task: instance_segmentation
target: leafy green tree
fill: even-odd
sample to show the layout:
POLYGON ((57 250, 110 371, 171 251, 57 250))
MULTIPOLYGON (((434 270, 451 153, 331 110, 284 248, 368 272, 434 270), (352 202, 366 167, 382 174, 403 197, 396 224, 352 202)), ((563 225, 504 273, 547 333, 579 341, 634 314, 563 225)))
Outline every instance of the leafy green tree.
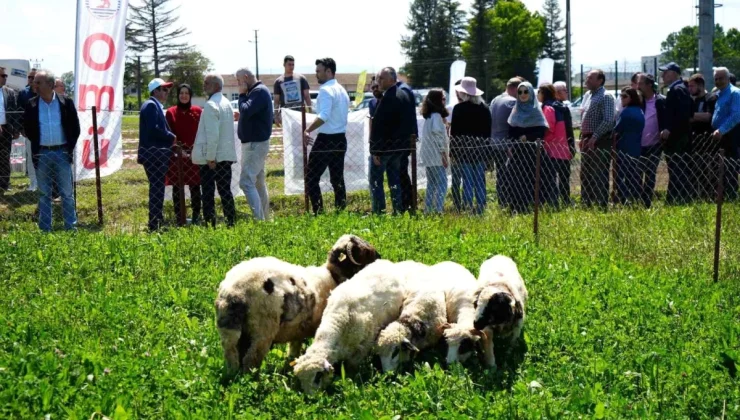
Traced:
POLYGON ((496 59, 497 76, 504 80, 514 76, 521 76, 534 83, 537 57, 539 57, 546 43, 546 35, 545 18, 536 12, 530 12, 520 0, 499 0, 493 9, 491 24, 494 36, 494 55, 496 59))

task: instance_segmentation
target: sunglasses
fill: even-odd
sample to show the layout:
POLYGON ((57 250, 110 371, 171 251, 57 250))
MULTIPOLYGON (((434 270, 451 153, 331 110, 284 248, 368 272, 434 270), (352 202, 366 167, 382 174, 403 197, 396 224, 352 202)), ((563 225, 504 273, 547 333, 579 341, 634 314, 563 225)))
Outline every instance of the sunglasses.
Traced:
POLYGON ((620 97, 624 99, 629 98, 629 96, 625 94, 621 94, 620 97))
POLYGON ((30 80, 34 80, 35 76, 27 76, 27 79, 30 80))
POLYGON ((2 74, 1 76, 0 74, 0 78, 8 78, 8 75, 6 74, 2 74))
POLYGON ((519 90, 518 93, 520 95, 528 95, 529 93, 529 91, 527 90, 519 90))

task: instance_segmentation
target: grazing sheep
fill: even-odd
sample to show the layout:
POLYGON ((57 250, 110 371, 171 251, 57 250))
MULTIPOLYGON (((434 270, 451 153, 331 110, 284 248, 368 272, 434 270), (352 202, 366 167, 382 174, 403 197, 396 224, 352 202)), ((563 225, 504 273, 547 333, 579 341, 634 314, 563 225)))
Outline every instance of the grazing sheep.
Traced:
MULTIPOLYGON (((383 370, 387 372, 395 370, 400 362, 408 360, 411 352, 415 353, 436 344, 441 337, 447 322, 447 313, 444 292, 430 284, 419 284, 420 288, 412 292, 403 304, 403 309, 399 318, 382 330, 377 340, 377 352, 380 357, 383 370)), ((415 274, 423 281, 431 277, 431 273, 425 274, 420 273, 415 274)))
POLYGON ((221 283, 215 303, 217 325, 228 370, 233 371, 240 368, 243 372, 258 367, 274 343, 288 343, 288 354, 291 359, 297 357, 303 341, 313 336, 319 324, 330 293, 338 285, 351 278, 380 256, 372 245, 353 235, 343 235, 328 253, 327 261, 322 267, 301 267, 272 257, 256 258, 241 263, 232 268, 221 283))
POLYGON ((414 273, 425 270, 429 266, 411 261, 395 263, 384 260, 379 260, 365 268, 360 274, 336 288, 332 293, 312 344, 302 356, 293 362, 295 375, 299 380, 304 391, 309 394, 323 388, 331 381, 333 374, 333 364, 344 361, 349 369, 355 370, 375 347, 376 339, 380 331, 400 316, 405 301, 413 290, 417 289, 414 279, 414 273))
POLYGON ((447 261, 435 265, 426 270, 414 273, 419 289, 412 292, 404 307, 399 319, 391 324, 382 331, 378 339, 378 350, 384 371, 394 370, 400 362, 409 358, 409 353, 435 345, 443 335, 448 346, 447 363, 453 363, 458 360, 458 353, 461 342, 469 339, 471 343, 479 339, 481 333, 473 328, 475 314, 472 297, 477 283, 475 278, 469 271, 459 264, 447 261))
POLYGON ((474 327, 485 334, 483 342, 484 360, 489 367, 496 368, 496 363, 493 346, 494 335, 501 338, 506 338, 510 340, 509 351, 520 335, 525 316, 525 309, 528 293, 523 280, 514 261, 505 256, 497 255, 486 261, 482 264, 479 276, 479 284, 474 296, 475 301, 474 306, 476 311, 474 327))

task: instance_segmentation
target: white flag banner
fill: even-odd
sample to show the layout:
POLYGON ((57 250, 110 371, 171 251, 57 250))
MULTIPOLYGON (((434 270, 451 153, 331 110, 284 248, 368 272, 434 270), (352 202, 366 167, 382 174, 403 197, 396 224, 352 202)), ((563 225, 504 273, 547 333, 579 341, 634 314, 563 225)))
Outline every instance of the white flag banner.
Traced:
POLYGON ((457 96, 455 93, 455 83, 465 77, 466 66, 466 62, 462 60, 457 60, 451 64, 450 69, 450 76, 448 96, 448 106, 453 106, 457 104, 457 96))
POLYGON ((77 107, 81 128, 81 134, 76 147, 75 156, 76 180, 95 178, 95 168, 92 106, 97 106, 98 141, 100 157, 100 176, 110 175, 121 168, 123 160, 121 129, 123 110, 123 76, 125 64, 125 30, 128 0, 77 0, 76 52, 75 57, 75 103, 77 107))
MULTIPOLYGON (((369 192, 369 129, 368 108, 349 113, 346 133, 347 143, 347 150, 344 163, 344 179, 347 192, 364 190, 369 192)), ((303 151, 303 134, 301 113, 297 111, 284 109, 282 113, 283 121, 284 181, 284 194, 289 195, 304 194, 303 151)), ((419 189, 426 189, 426 171, 417 158, 417 185, 419 189)), ((331 192, 332 188, 328 170, 322 175, 320 184, 322 192, 331 192)), ((306 113, 306 125, 309 126, 316 118, 316 114, 306 113)), ((417 125, 421 134, 424 120, 421 116, 417 114, 417 125)), ((417 142, 417 156, 423 139, 417 142)), ((310 155, 311 146, 307 150, 310 155)))

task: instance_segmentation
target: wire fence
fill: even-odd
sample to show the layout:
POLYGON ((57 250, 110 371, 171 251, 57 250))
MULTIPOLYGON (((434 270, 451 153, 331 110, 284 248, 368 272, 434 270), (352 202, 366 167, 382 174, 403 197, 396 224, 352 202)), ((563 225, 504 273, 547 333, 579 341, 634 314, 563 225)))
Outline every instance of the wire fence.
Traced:
MULTIPOLYGON (((240 220, 265 219, 285 214, 318 213, 345 210, 362 213, 448 213, 473 216, 485 213, 504 218, 525 214, 532 215, 532 231, 537 240, 565 244, 574 239, 561 237, 559 213, 571 208, 591 209, 596 214, 604 214, 601 223, 608 225, 608 214, 636 209, 635 217, 648 218, 654 204, 682 206, 702 213, 687 237, 687 249, 701 242, 703 254, 719 252, 718 238, 721 231, 721 206, 738 199, 739 151, 732 143, 715 140, 710 133, 697 134, 680 152, 659 142, 648 148, 617 137, 591 146, 583 141, 506 139, 466 137, 404 138, 380 148, 371 141, 372 122, 366 110, 349 113, 346 132, 303 135, 316 116, 295 109, 282 109, 281 126, 275 126, 269 142, 241 144, 236 133, 238 123, 234 123, 234 159, 219 159, 211 165, 192 162, 199 152, 193 144, 178 143, 168 147, 141 147, 138 143, 138 117, 109 112, 93 113, 96 121, 80 121, 84 134, 73 153, 63 148, 39 149, 34 156, 25 137, 13 138, 9 156, 9 190, 0 196, 0 226, 7 228, 18 222, 37 222, 42 229, 82 227, 92 229, 109 228, 132 231, 190 224, 231 225, 240 220)), ((635 226, 622 226, 609 234, 623 239, 622 245, 648 251, 650 246, 628 235, 643 228, 637 218, 635 226)), ((725 220, 729 226, 737 226, 737 220, 725 220)), ((425 120, 418 118, 420 134, 425 120)))

